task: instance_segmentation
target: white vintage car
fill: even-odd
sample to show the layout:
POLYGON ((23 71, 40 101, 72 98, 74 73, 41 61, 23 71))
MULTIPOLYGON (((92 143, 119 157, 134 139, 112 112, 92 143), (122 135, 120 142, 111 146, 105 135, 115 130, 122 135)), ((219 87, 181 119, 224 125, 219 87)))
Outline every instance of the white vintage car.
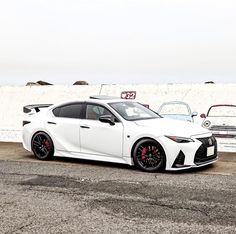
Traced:
POLYGON ((210 107, 207 113, 208 114, 201 114, 200 117, 204 119, 202 125, 205 128, 211 131, 213 135, 217 140, 219 147, 219 151, 230 152, 235 152, 236 150, 236 105, 226 104, 218 104, 210 107))
POLYGON ((217 144, 215 139, 210 131, 192 123, 163 118, 151 110, 136 102, 132 101, 98 96, 87 100, 66 102, 54 105, 30 105, 24 107, 24 112, 28 114, 23 122, 23 144, 25 149, 34 153, 37 158, 43 160, 50 159, 53 155, 58 156, 100 161, 104 161, 134 165, 144 171, 153 172, 161 169, 172 170, 178 170, 202 166, 213 163, 217 160, 217 144))

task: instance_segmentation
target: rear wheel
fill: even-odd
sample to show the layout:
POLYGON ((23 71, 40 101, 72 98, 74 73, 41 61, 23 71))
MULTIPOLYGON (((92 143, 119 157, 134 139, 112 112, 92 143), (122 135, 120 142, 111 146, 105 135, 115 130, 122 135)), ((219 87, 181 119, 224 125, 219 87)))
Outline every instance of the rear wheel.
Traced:
POLYGON ((36 157, 41 160, 46 160, 50 159, 53 156, 54 152, 54 148, 52 140, 49 136, 49 135, 43 132, 39 132, 35 134, 32 139, 32 150, 35 156, 36 157))
POLYGON ((133 158, 135 165, 139 168, 144 171, 151 172, 155 172, 163 168, 164 167, 166 158, 165 157, 165 153, 162 147, 155 141, 151 139, 144 139, 139 142, 136 145, 133 152, 133 158))

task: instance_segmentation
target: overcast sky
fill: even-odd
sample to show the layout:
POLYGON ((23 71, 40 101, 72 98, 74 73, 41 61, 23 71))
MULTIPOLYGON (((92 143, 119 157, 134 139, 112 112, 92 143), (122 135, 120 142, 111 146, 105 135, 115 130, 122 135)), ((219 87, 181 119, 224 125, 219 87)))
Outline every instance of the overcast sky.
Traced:
POLYGON ((0 85, 23 85, 28 81, 44 80, 56 84, 71 84, 77 80, 87 80, 90 84, 111 83, 133 84, 138 83, 201 83, 205 81, 212 80, 218 83, 236 83, 236 0, 230 0, 32 0, 0 0, 0 85))

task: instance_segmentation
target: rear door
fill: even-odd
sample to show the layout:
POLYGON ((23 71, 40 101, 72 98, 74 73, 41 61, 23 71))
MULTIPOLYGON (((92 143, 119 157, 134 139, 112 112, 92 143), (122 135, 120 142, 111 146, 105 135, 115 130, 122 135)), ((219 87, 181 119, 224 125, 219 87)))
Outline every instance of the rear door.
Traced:
POLYGON ((46 123, 46 127, 50 133, 50 134, 53 139, 53 140, 56 150, 60 151, 75 152, 80 152, 80 125, 81 119, 83 116, 84 103, 71 103, 63 106, 60 106, 51 111, 52 116, 48 120, 46 123))

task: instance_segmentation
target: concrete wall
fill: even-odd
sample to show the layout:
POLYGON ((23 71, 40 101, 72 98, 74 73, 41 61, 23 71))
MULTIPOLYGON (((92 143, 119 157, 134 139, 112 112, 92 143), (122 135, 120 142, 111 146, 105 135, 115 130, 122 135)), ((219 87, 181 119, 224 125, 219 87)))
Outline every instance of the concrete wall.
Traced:
MULTIPOLYGON (((65 101, 83 98, 87 98, 91 95, 98 95, 99 93, 103 95, 120 96, 122 91, 136 91, 136 100, 145 104, 149 104, 152 109, 157 110, 163 102, 176 100, 179 101, 184 101, 190 104, 192 111, 197 111, 199 114, 206 113, 209 107, 214 104, 236 104, 236 84, 198 84, 188 85, 182 84, 156 85, 111 85, 67 86, 38 86, 16 87, 0 87, 0 141, 21 141, 22 122, 24 115, 22 109, 24 105, 46 103, 56 103, 61 101, 65 101)), ((201 124, 202 120, 198 117, 196 117, 194 122, 201 124)))

